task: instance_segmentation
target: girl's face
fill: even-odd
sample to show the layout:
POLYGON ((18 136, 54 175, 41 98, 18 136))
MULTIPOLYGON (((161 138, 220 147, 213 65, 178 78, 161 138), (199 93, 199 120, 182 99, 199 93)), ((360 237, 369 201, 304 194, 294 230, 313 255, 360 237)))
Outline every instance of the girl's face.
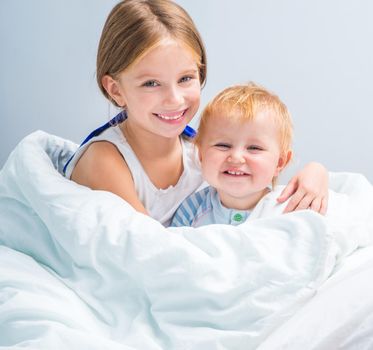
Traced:
POLYGON ((208 121, 205 134, 202 139, 202 143, 199 148, 199 153, 204 179, 211 185, 216 188, 223 204, 228 207, 238 209, 248 209, 255 205, 271 184, 273 177, 278 175, 280 170, 286 165, 288 159, 281 156, 279 145, 279 131, 270 111, 263 110, 258 113, 252 121, 240 122, 217 116, 208 121))
POLYGON ((177 41, 172 39, 167 39, 150 51, 138 61, 120 74, 116 83, 114 97, 119 105, 125 106, 128 116, 128 122, 132 129, 138 128, 157 135, 170 138, 180 135, 187 124, 196 113, 199 107, 201 89, 196 59, 192 52, 177 41))

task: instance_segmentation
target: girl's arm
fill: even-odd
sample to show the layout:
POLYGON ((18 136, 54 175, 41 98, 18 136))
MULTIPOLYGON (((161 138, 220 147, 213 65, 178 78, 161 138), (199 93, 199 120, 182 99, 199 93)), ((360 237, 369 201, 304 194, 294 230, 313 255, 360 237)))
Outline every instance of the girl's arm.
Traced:
POLYGON ((83 154, 76 164, 71 177, 72 180, 82 185, 89 187, 94 190, 103 190, 111 192, 121 197, 135 209, 140 212, 147 214, 146 210, 137 195, 132 175, 124 159, 115 146, 109 142, 103 141, 92 143, 83 154))
POLYGON ((284 213, 296 210, 306 209, 310 208, 315 211, 323 215, 326 213, 328 202, 328 173, 324 166, 319 163, 312 162, 307 165, 291 179, 278 198, 276 199, 281 203, 291 197, 284 211, 284 213))

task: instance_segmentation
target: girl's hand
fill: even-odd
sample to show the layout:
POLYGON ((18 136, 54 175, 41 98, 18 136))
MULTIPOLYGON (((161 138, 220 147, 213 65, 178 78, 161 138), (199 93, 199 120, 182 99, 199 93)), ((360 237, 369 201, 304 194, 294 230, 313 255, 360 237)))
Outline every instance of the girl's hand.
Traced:
POLYGON ((309 208, 323 215, 326 213, 328 201, 328 173, 324 166, 319 163, 311 162, 304 167, 298 174, 293 177, 277 199, 280 204, 292 196, 284 211, 284 213, 290 212, 296 210, 307 209, 309 208))

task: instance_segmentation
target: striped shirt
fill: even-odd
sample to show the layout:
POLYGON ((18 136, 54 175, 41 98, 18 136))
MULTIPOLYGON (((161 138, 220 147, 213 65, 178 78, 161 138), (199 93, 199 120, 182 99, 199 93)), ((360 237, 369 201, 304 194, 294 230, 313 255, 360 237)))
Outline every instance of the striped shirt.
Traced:
POLYGON ((237 210, 224 207, 221 202, 218 194, 215 188, 209 186, 187 197, 180 205, 175 213, 171 222, 171 226, 188 226, 197 227, 210 224, 222 224, 237 225, 243 223, 249 216, 250 212, 246 210, 237 210))

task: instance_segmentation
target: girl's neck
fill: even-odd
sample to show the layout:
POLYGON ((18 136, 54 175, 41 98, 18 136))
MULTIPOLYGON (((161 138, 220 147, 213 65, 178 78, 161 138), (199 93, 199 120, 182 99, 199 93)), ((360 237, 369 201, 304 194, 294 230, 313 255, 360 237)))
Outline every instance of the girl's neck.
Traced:
POLYGON ((132 125, 130 121, 127 120, 121 124, 120 128, 126 139, 129 144, 138 157, 142 159, 151 158, 162 158, 167 157, 175 151, 175 149, 180 149, 180 141, 179 137, 169 138, 157 135, 139 127, 132 125))
POLYGON ((163 137, 149 132, 132 124, 127 119, 120 127, 124 135, 148 177, 155 187, 159 189, 166 189, 177 184, 184 170, 183 163, 183 159, 182 146, 179 137, 169 138, 163 137))

